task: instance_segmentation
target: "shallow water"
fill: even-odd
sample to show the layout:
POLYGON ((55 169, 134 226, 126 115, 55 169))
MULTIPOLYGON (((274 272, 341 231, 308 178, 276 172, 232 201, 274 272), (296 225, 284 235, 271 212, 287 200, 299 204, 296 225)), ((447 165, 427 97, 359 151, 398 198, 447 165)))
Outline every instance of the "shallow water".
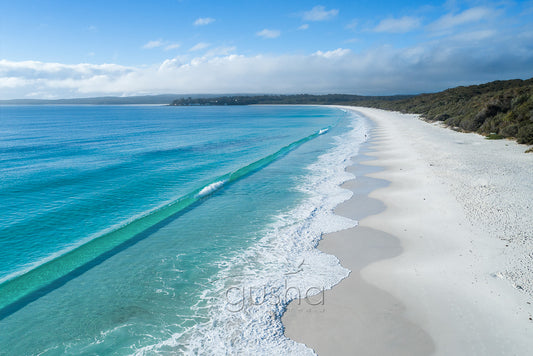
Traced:
POLYGON ((353 222, 330 216, 331 207, 348 196, 337 185, 347 178, 342 170, 364 136, 364 121, 338 109, 319 107, 207 107, 50 106, 44 107, 2 107, 0 129, 1 204, 0 233, 0 275, 9 304, 15 301, 15 308, 4 308, 1 322, 0 354, 119 354, 251 352, 255 350, 291 350, 305 353, 309 350, 284 338, 279 320, 285 304, 284 293, 288 282, 302 289, 330 287, 347 273, 336 260, 313 249, 322 232, 349 226, 353 222), (238 299, 242 291, 255 293, 268 289, 268 297, 256 295, 255 303, 238 299), (40 293, 22 303, 20 297, 45 286, 40 293), (10 290, 4 286, 18 280, 22 282, 10 290), (57 276, 65 277, 57 284, 57 276))

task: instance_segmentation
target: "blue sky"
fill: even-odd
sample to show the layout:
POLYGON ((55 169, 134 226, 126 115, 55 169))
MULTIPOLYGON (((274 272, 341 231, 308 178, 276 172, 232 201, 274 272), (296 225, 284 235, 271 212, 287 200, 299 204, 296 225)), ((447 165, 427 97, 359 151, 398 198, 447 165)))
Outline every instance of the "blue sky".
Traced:
POLYGON ((497 79, 526 78, 533 76, 533 1, 412 1, 406 4, 396 1, 203 1, 199 0, 133 1, 0 1, 0 98, 46 98, 175 93, 329 93, 384 94, 431 92, 458 85, 479 83, 497 79))

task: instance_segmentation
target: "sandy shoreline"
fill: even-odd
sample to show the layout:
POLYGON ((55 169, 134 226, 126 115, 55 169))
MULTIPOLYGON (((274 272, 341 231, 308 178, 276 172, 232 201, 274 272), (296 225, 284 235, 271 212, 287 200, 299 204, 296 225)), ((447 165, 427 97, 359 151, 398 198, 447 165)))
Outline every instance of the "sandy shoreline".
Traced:
POLYGON ((292 302, 283 318, 287 336, 312 348, 319 354, 402 355, 527 355, 533 347, 533 311, 531 257, 533 245, 531 209, 529 205, 533 197, 533 156, 524 154, 525 147, 508 141, 486 141, 480 135, 459 133, 424 122, 411 115, 404 115, 372 109, 343 107, 363 114, 375 123, 367 150, 352 167, 357 178, 343 186, 354 191, 354 197, 335 208, 337 214, 359 220, 359 226, 325 236, 319 248, 338 257, 343 265, 352 271, 351 275, 326 293, 324 305, 309 307, 292 302))

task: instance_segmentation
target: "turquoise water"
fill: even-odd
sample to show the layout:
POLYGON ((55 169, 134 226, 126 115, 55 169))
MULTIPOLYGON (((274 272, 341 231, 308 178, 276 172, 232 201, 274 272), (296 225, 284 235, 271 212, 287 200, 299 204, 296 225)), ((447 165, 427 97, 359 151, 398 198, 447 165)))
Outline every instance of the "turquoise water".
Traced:
POLYGON ((279 319, 287 300, 278 296, 288 279, 297 286, 329 287, 348 273, 332 258, 313 249, 321 233, 347 226, 353 223, 328 215, 333 205, 347 197, 337 186, 346 177, 343 169, 350 155, 355 154, 364 131, 363 120, 338 109, 319 107, 258 107, 57 106, 25 107, 1 107, 0 134, 0 207, 4 213, 0 216, 0 354, 119 354, 231 353, 264 350, 309 352, 305 347, 284 339, 279 319), (258 302, 257 295, 240 304, 239 294, 268 287, 267 294, 275 303, 258 302), (287 272, 298 267, 297 279, 287 272))

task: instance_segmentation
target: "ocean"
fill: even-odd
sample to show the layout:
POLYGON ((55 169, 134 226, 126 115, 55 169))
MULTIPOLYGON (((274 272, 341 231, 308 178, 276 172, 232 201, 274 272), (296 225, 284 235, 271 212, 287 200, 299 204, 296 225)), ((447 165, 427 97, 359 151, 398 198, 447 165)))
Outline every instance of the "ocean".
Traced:
POLYGON ((284 337, 281 316, 290 299, 311 296, 319 303, 321 293, 348 275, 335 257, 316 250, 322 234, 354 226, 357 222, 334 215, 332 209, 352 194, 338 186, 353 176, 344 170, 366 137, 367 124, 364 118, 337 108, 305 106, 239 106, 213 107, 125 106, 2 106, 0 114, 0 355, 81 355, 268 354, 313 354, 310 349, 284 337))

